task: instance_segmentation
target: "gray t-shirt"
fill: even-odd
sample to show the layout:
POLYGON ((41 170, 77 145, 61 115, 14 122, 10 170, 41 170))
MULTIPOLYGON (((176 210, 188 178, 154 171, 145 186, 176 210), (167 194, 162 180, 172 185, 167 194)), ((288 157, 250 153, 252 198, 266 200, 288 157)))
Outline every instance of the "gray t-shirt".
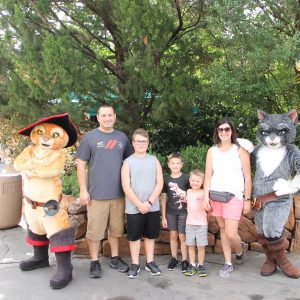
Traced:
POLYGON ((122 132, 118 130, 115 130, 111 133, 105 133, 96 128, 86 133, 82 138, 79 146, 77 150, 76 156, 82 160, 88 162, 88 189, 91 199, 96 200, 115 199, 123 196, 121 185, 121 179, 120 172, 123 160, 132 154, 132 148, 126 135, 122 132))
MULTIPOLYGON (((143 157, 138 157, 133 154, 125 160, 127 161, 129 167, 130 183, 132 189, 137 196, 141 202, 147 201, 153 192, 156 184, 156 158, 153 156, 148 154, 143 157)), ((137 208, 126 196, 126 207, 125 212, 128 214, 135 214, 139 213, 137 208)), ((160 210, 158 198, 151 207, 151 212, 160 210)))

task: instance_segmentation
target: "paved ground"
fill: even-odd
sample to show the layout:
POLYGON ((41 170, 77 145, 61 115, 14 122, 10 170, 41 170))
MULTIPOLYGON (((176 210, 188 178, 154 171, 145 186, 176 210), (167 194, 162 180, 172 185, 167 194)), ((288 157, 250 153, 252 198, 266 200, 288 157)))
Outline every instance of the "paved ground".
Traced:
MULTIPOLYGON (((195 276, 186 278, 179 270, 168 271, 166 266, 170 256, 157 256, 156 260, 163 272, 162 276, 153 277, 143 269, 137 279, 127 279, 125 275, 109 268, 107 258, 100 258, 104 271, 104 276, 100 279, 92 279, 88 277, 89 260, 73 258, 72 262, 74 267, 74 279, 67 287, 61 290, 52 290, 49 286, 49 281, 55 270, 55 258, 51 255, 51 267, 22 273, 18 267, 19 261, 31 255, 31 247, 24 243, 25 230, 20 226, 12 229, 0 230, 0 299, 33 299, 54 300, 58 299, 107 300, 140 300, 170 299, 174 300, 235 299, 241 300, 245 299, 256 300, 268 299, 281 300, 300 300, 300 280, 290 279, 284 276, 279 269, 273 276, 265 278, 259 275, 259 267, 264 259, 264 255, 256 252, 249 252, 246 263, 241 266, 237 266, 229 278, 220 278, 217 274, 223 260, 222 255, 207 255, 206 260, 207 269, 209 273, 208 277, 202 278, 195 276)), ((288 255, 300 269, 300 255, 294 254, 288 255)), ((140 263, 144 265, 144 257, 140 263)), ((129 263, 129 258, 124 259, 129 263)))

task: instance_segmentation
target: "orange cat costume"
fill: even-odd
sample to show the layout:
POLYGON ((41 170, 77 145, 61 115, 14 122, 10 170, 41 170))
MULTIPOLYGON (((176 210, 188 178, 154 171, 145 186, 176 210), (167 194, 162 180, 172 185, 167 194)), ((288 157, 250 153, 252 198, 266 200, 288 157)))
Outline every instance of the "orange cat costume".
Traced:
POLYGON ((27 271, 49 266, 48 248, 50 243, 50 251, 55 253, 57 264, 57 271, 50 281, 50 286, 55 289, 64 288, 72 279, 71 251, 75 249, 75 229, 69 225, 69 220, 67 212, 63 209, 59 209, 57 214, 53 216, 45 215, 44 206, 47 201, 52 200, 60 201, 62 193, 60 175, 64 168, 66 157, 63 148, 69 147, 75 144, 78 135, 75 127, 69 118, 68 113, 51 116, 40 120, 18 131, 18 133, 30 137, 33 144, 25 148, 17 157, 14 163, 15 169, 21 172, 23 180, 23 186, 25 217, 28 225, 27 243, 33 246, 34 253, 33 257, 21 262, 20 265, 21 270, 27 271))

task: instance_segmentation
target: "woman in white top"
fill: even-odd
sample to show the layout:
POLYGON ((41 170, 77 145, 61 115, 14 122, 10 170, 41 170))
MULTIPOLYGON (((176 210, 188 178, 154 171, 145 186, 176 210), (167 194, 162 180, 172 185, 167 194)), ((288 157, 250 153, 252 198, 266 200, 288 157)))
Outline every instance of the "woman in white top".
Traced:
POLYGON ((228 277, 230 272, 234 270, 231 260, 231 256, 232 248, 236 253, 236 264, 242 264, 246 258, 245 247, 245 243, 242 242, 238 232, 238 226, 241 215, 250 212, 250 200, 252 184, 251 181, 251 170, 249 153, 238 144, 236 132, 232 119, 224 118, 217 122, 214 132, 213 138, 214 144, 208 151, 206 159, 206 163, 204 187, 204 198, 207 210, 212 210, 211 214, 216 217, 220 229, 222 246, 224 254, 225 262, 224 266, 220 269, 219 274, 222 277, 228 277), (220 192, 226 192, 232 194, 228 203, 223 202, 213 201, 210 197, 209 190, 220 192))

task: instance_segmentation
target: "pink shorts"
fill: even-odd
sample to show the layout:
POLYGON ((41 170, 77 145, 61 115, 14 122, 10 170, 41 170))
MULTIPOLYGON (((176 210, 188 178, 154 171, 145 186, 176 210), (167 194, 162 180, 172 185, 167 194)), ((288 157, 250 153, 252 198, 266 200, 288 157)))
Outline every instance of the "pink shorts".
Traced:
POLYGON ((242 214, 243 208, 243 200, 239 200, 236 196, 229 201, 230 202, 224 203, 210 200, 210 204, 212 209, 211 215, 217 217, 222 217, 226 219, 240 220, 242 214))

